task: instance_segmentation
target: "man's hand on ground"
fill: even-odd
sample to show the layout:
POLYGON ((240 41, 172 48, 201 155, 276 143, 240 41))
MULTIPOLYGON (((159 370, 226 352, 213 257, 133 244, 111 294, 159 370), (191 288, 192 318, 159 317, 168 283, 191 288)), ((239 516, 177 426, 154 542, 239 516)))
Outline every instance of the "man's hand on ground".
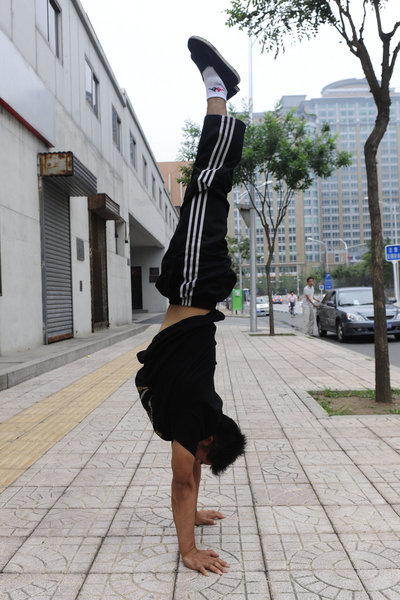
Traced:
POLYGON ((215 519, 224 519, 225 517, 223 514, 215 510, 202 510, 196 511, 195 520, 195 525, 215 525, 216 523, 215 519))
POLYGON ((209 575, 208 571, 210 571, 220 575, 227 572, 229 566, 226 562, 219 558, 219 556, 214 550, 200 550, 193 548, 189 553, 182 557, 183 562, 187 568, 199 571, 205 576, 209 575))

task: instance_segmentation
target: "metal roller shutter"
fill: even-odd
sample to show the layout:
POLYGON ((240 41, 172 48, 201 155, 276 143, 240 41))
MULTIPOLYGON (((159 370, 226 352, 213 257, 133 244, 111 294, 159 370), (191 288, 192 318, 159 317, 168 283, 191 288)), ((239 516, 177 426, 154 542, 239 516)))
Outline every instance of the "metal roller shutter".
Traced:
POLYGON ((45 335, 45 342, 49 343, 73 337, 72 277, 71 266, 70 225, 70 207, 69 196, 52 182, 46 181, 43 185, 43 279, 45 335))

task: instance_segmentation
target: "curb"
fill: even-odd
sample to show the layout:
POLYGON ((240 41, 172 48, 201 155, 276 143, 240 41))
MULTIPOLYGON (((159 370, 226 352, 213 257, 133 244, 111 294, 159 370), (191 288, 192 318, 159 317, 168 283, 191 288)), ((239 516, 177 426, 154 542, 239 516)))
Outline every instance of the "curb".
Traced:
POLYGON ((93 353, 145 331, 151 325, 147 324, 143 324, 122 332, 117 332, 97 340, 90 341, 72 349, 68 350, 62 350, 54 355, 24 362, 23 366, 17 367, 11 367, 8 371, 1 373, 0 367, 0 391, 10 388, 18 384, 42 374, 79 359, 88 354, 93 353))

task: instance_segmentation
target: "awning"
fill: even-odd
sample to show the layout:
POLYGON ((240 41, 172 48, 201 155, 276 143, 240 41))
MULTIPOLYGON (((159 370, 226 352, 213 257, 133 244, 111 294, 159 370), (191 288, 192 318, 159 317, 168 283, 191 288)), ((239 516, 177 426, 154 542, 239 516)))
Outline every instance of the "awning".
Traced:
POLYGON ((89 209, 97 214, 105 220, 113 220, 123 222, 123 220, 120 214, 120 206, 110 198, 107 194, 103 193, 99 193, 89 197, 88 200, 88 205, 89 209))
POLYGON ((60 188, 71 196, 89 196, 97 193, 97 179, 78 159, 71 151, 65 152, 44 153, 38 154, 39 162, 39 172, 40 176, 53 180, 60 188))

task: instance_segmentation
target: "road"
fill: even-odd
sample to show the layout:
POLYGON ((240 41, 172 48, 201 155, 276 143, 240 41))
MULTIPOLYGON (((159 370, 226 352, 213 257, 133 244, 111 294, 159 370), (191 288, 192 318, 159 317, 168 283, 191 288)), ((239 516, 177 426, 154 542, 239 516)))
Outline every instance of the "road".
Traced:
MULTIPOLYGON (((301 331, 303 327, 303 321, 302 314, 298 314, 294 317, 290 317, 286 304, 274 306, 275 324, 282 326, 286 326, 301 331)), ((343 345, 348 348, 374 359, 374 348, 373 337, 368 337, 364 338, 355 338, 345 342, 343 345)), ((395 340, 393 336, 389 336, 388 339, 390 364, 400 367, 400 342, 395 340)), ((341 344, 334 334, 328 333, 325 338, 321 338, 327 344, 341 344)), ((260 328, 264 328, 268 327, 268 321, 269 317, 258 317, 257 323, 260 328)), ((249 319, 246 318, 245 321, 249 324, 249 319)), ((315 334, 317 334, 317 330, 315 327, 315 334)), ((299 307, 299 312, 301 311, 301 307, 299 307)))

